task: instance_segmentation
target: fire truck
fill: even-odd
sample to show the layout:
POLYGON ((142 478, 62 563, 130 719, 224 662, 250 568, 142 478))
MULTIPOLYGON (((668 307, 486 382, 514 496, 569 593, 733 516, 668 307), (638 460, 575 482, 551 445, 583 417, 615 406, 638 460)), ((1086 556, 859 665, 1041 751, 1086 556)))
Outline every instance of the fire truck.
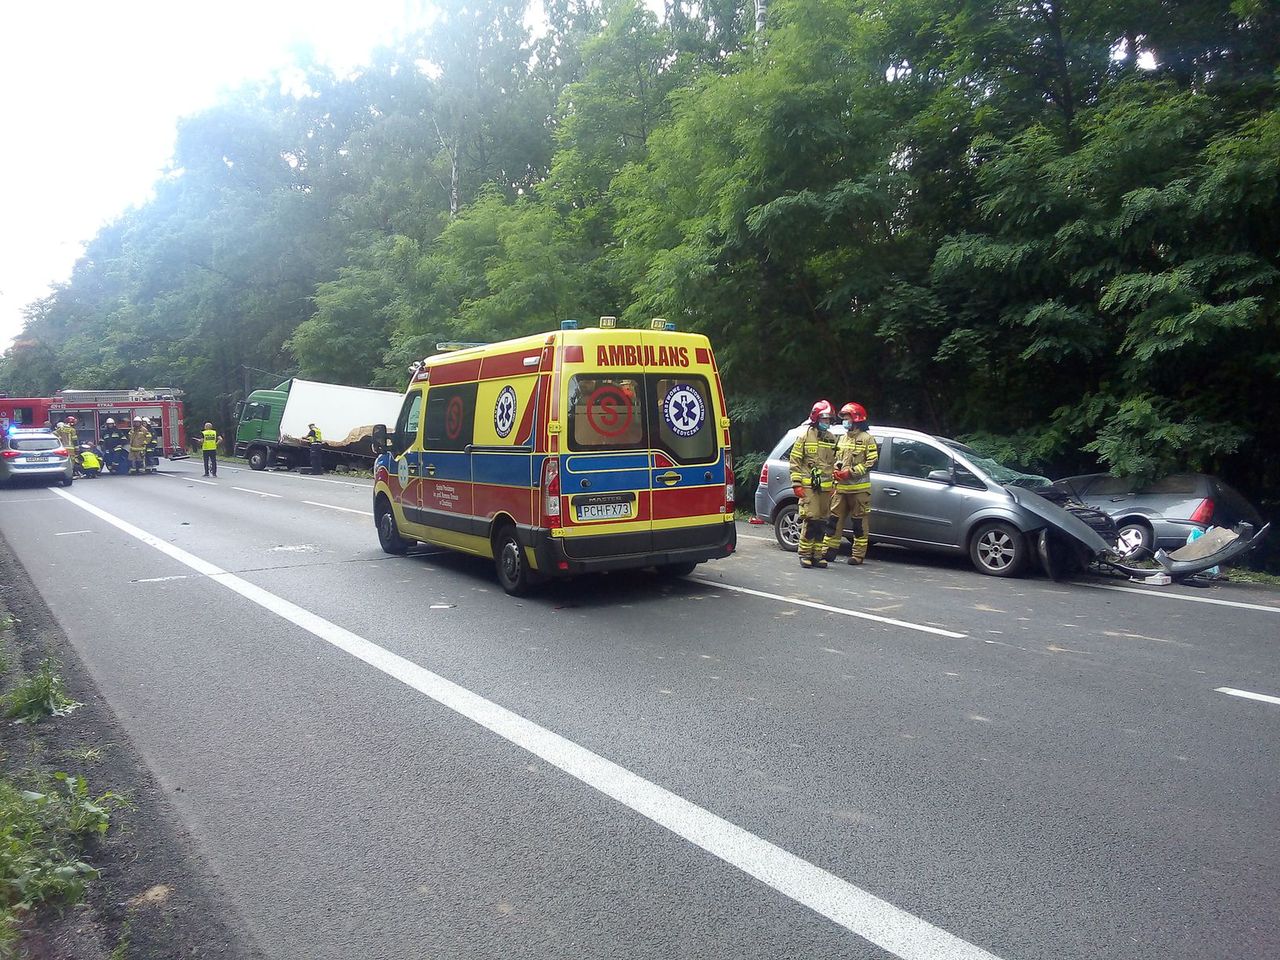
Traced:
POLYGON ((63 390, 48 398, 20 398, 0 397, 0 430, 12 425, 43 427, 75 415, 77 421, 76 428, 80 442, 99 443, 106 419, 111 418, 125 431, 134 418, 150 418, 153 424, 159 424, 161 453, 171 459, 185 456, 183 391, 168 387, 119 390, 63 390))

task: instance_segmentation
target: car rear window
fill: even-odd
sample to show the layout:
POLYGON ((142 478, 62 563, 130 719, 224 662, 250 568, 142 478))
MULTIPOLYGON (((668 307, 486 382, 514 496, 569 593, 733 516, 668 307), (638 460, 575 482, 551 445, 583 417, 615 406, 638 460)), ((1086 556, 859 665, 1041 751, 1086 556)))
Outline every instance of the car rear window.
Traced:
POLYGON ((51 437, 15 437, 11 439, 12 449, 23 451, 47 451, 59 448, 63 445, 59 439, 51 437))

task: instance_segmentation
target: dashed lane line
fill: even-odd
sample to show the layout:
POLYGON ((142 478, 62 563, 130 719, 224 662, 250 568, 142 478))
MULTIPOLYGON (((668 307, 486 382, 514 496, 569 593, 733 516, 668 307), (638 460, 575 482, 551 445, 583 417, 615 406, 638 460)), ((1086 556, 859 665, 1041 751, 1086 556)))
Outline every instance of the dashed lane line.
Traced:
POLYGON ((302 503, 315 506, 359 515, 372 518, 373 512, 339 506, 318 502, 302 500, 302 503))
POLYGON ((282 498, 282 495, 246 488, 236 486, 232 486, 231 489, 270 498, 282 498))
POLYGON ((297 474, 286 471, 259 471, 247 470, 241 467, 225 466, 224 469, 234 472, 244 472, 256 475, 282 477, 302 481, 327 483, 352 487, 368 490, 372 489, 372 480, 368 483, 358 483, 350 481, 344 481, 321 477, 297 474))
POLYGON ((186 476, 182 474, 166 473, 157 474, 171 479, 185 480, 183 481, 207 485, 213 485, 218 486, 220 485, 212 481, 186 476))
POLYGON ((885 617, 857 610, 853 610, 795 597, 775 594, 698 577, 693 577, 689 580, 708 586, 821 611, 913 630, 954 639, 965 639, 967 634, 922 624, 885 617))
POLYGON ((58 496, 226 588, 347 653, 532 754, 773 889, 825 917, 859 937, 904 960, 999 960, 992 954, 767 841, 566 738, 321 617, 177 547, 69 493, 54 490, 58 496))
POLYGON ((1280 697, 1257 693, 1229 687, 1217 687, 1214 691, 1242 698, 1249 699, 1272 704, 1280 705, 1280 697))

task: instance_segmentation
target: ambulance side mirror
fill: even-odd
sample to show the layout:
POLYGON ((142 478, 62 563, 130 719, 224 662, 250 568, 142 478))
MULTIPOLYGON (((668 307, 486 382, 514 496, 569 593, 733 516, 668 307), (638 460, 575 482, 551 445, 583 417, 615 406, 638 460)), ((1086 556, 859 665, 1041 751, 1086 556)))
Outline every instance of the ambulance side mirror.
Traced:
POLYGON ((387 452, 394 452, 392 443, 388 436, 386 424, 377 424, 373 427, 372 438, 372 448, 375 454, 381 454, 387 452))

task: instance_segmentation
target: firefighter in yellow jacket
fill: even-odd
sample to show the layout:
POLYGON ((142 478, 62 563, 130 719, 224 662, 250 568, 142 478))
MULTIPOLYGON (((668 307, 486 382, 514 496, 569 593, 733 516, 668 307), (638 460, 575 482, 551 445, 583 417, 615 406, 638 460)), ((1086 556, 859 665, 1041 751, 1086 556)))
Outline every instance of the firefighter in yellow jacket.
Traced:
POLYGON ((848 562, 852 565, 861 565, 866 558, 869 542, 871 498, 870 472, 878 462, 878 447, 874 438, 867 430, 867 413, 862 405, 850 401, 839 411, 846 431, 837 441, 834 475, 837 486, 832 501, 830 532, 826 544, 827 558, 835 558, 841 542, 847 519, 853 518, 853 548, 848 562))
POLYGON ((129 455, 131 471, 142 474, 146 471, 145 458, 146 451, 151 435, 145 426, 141 418, 135 418, 128 439, 129 455))
POLYGON ((801 566, 805 568, 826 567, 825 548, 826 533, 834 484, 833 473, 836 456, 836 438, 829 429, 834 409, 828 401, 821 400, 814 404, 807 427, 794 443, 789 459, 791 480, 798 500, 801 529, 798 552, 801 566))

